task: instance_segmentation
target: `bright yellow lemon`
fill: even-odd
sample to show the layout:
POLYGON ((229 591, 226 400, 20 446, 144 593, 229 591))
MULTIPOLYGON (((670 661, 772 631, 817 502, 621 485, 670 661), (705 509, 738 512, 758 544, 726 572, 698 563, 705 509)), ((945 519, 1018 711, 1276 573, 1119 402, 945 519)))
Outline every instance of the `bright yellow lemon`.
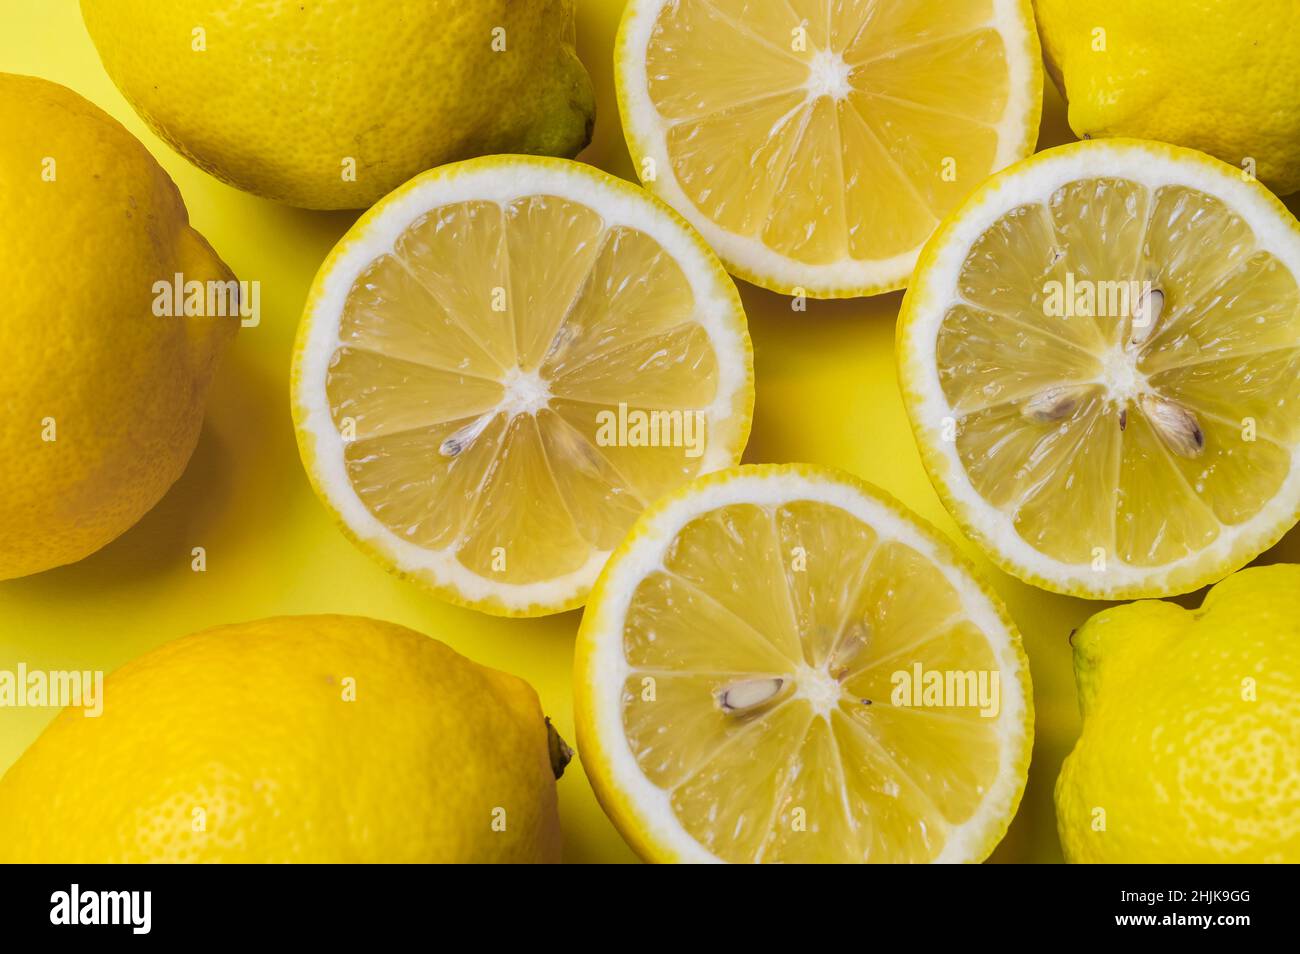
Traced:
POLYGON ((582 604, 604 561, 646 505, 694 476, 736 463, 748 436, 753 403, 752 358, 743 310, 732 282, 704 243, 675 214, 634 186, 576 162, 491 156, 437 170, 411 182, 363 216, 321 267, 305 310, 294 361, 293 403, 303 461, 318 493, 351 537, 391 568, 457 603, 504 615, 540 615, 582 604))
POLYGON ((74 707, 64 711, 0 780, 0 861, 85 863, 200 862, 269 863, 558 862, 560 839, 555 780, 570 755, 543 715, 536 693, 524 680, 473 663, 436 640, 391 623, 346 616, 281 617, 208 630, 164 645, 112 673, 103 684, 102 711, 92 717, 74 707))
POLYGON ((0 210, 7 225, 0 236, 0 346, 6 355, 0 391, 0 581, 81 560, 119 536, 150 510, 183 472, 197 441, 215 365, 238 328, 240 306, 231 272, 189 222, 184 202, 173 182, 140 142, 103 111, 68 89, 38 78, 0 73, 0 210), (202 314, 185 314, 184 302, 159 293, 158 286, 173 290, 177 276, 201 290, 202 314))
POLYGON ((753 2, 749 0, 632 0, 626 10, 616 50, 619 104, 632 157, 643 181, 696 225, 734 274, 773 290, 816 297, 855 297, 905 286, 923 243, 938 223, 989 174, 1031 153, 1036 139, 1042 96, 1040 53, 1028 0, 934 0, 753 2))
POLYGON ((1024 788, 1034 722, 1028 670, 1019 635, 996 597, 947 542, 879 490, 825 468, 793 465, 740 467, 701 478, 646 511, 608 564, 584 614, 574 668, 580 757, 602 805, 632 846, 646 859, 660 861, 801 862, 982 861, 1004 834, 1024 788))
POLYGON ((957 211, 927 246, 901 312, 898 336, 900 381, 926 468, 953 515, 1003 568, 1036 585, 1079 596, 1111 599, 1183 593, 1222 578, 1268 548, 1296 523, 1300 502, 1300 224, 1264 187, 1202 153, 1140 141, 1100 140, 1046 151, 994 178, 957 211))

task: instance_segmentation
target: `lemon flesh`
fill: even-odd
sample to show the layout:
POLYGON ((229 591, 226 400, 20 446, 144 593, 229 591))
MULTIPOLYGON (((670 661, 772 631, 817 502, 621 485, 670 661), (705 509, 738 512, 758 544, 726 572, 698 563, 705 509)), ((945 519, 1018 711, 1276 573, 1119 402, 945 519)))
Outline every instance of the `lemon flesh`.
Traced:
POLYGON ((845 297, 902 287, 924 241, 946 214, 988 174, 1030 153, 1036 137, 1042 82, 1032 18, 1025 4, 992 0, 954 5, 936 0, 764 3, 741 0, 638 0, 628 6, 619 43, 619 89, 625 129, 642 179, 695 223, 736 274, 769 288, 824 297, 845 297))
POLYGON ((1032 721, 1027 671, 1016 632, 994 600, 947 546, 893 502, 844 476, 814 467, 745 467, 705 477, 645 515, 607 569, 584 618, 577 659, 579 749, 602 803, 634 846, 648 859, 747 862, 918 862, 982 859, 1005 830, 1023 786, 1032 721), (1001 695, 997 712, 982 710, 973 697, 944 708, 922 708, 896 698, 899 676, 918 668, 924 672, 997 674, 1001 695))
POLYGON ((955 510, 1013 572, 1054 589, 1095 597, 1153 595, 1193 589, 1241 566, 1295 523, 1300 435, 1300 233, 1293 218, 1259 188, 1197 153, 1124 143, 1071 146, 1025 163, 956 216, 926 255, 927 275, 904 309, 901 361, 914 423, 932 471, 955 510))
POLYGON ((312 377, 299 379, 304 426, 327 433, 333 476, 340 511, 354 533, 372 538, 403 571, 414 572, 458 601, 506 612, 553 610, 580 603, 601 565, 646 504, 701 472, 734 463, 747 433, 752 398, 749 344, 734 287, 697 238, 642 194, 577 164, 507 159, 443 171, 386 204, 398 213, 374 229, 361 224, 347 265, 326 264, 317 285, 329 290, 347 268, 340 295, 308 307, 300 365, 310 357, 312 377), (541 175, 543 189, 516 188, 512 182, 541 175))

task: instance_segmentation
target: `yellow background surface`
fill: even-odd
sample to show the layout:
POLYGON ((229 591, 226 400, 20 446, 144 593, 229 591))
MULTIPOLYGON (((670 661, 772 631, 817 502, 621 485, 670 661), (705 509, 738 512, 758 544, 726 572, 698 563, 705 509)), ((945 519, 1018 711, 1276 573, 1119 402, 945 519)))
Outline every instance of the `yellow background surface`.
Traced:
MULTIPOLYGON (((396 621, 443 640, 481 663, 520 674, 534 685, 562 734, 572 742, 571 656, 579 612, 533 621, 499 620, 446 605, 390 575, 346 541, 314 497, 300 465, 290 419, 287 385, 292 340, 309 284, 320 262, 357 215, 294 210, 236 191, 194 168, 149 132, 108 79, 82 24, 76 0, 0 0, 0 71, 37 75, 67 85, 116 117, 143 141, 179 184, 194 223, 241 279, 261 282, 262 325, 241 332, 218 375, 202 437, 185 476, 144 520, 116 542, 79 564, 0 585, 0 668, 111 669, 172 638, 217 624, 281 614, 353 613, 396 621), (191 549, 207 550, 207 572, 191 571, 191 549)), ((1104 605, 1055 596, 1020 583, 993 568, 958 532, 925 478, 898 393, 892 347, 900 294, 833 303, 810 302, 806 313, 793 313, 788 299, 740 283, 755 349, 758 400, 747 462, 808 461, 837 466, 884 487, 958 541, 992 580, 1023 632, 1032 667, 1037 718, 1034 759, 1027 791, 1015 822, 994 861, 1060 861, 1051 793, 1056 774, 1079 731, 1068 640, 1071 630, 1104 605)), ((623 0, 577 0, 580 54, 595 79, 600 104, 594 142, 581 159, 635 181, 619 125, 612 80, 612 51, 623 0)), ((567 860, 619 862, 635 858, 600 811, 577 761, 559 784, 567 860)), ((0 772, 8 768, 55 714, 54 709, 0 709, 0 772)), ((1072 140, 1059 99, 1049 87, 1042 147, 1072 140)), ((1293 532, 1261 562, 1300 562, 1300 533, 1293 532)))

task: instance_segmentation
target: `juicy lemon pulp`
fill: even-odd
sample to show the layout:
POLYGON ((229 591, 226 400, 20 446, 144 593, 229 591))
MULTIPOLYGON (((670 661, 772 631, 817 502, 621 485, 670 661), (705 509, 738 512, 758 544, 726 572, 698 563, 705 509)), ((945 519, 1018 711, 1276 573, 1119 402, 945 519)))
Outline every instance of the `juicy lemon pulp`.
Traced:
POLYGON ((943 850, 950 829, 972 818, 999 773, 1004 728, 974 705, 936 709, 893 705, 894 674, 900 671, 997 671, 998 663, 986 635, 966 616, 960 596, 932 560, 904 543, 886 538, 854 515, 821 501, 799 500, 776 506, 734 503, 690 519, 667 547, 661 565, 638 583, 627 610, 621 637, 628 667, 621 703, 623 727, 637 765, 651 783, 666 792, 673 813, 690 835, 716 856, 731 861, 930 861, 943 850))
POLYGON ((1010 516, 1019 535, 1038 551, 1065 563, 1088 563, 1101 554, 1135 567, 1161 566, 1196 553, 1213 543, 1225 528, 1247 521, 1274 498, 1291 470, 1292 448, 1300 441, 1300 296, 1294 274, 1261 245, 1248 223, 1220 199, 1185 186, 1154 187, 1119 177, 1082 179, 1005 214, 972 245, 960 273, 956 300, 943 317, 935 347, 941 386, 955 416, 957 453, 977 494, 1010 516))
POLYGON ((644 54, 649 97, 665 127, 666 150, 677 184, 702 215, 727 232, 754 240, 796 262, 821 266, 846 260, 882 260, 915 250, 972 186, 995 168, 1001 123, 1010 97, 1011 71, 1004 37, 994 26, 993 0, 953 4, 944 0, 881 0, 758 2, 751 0, 682 0, 662 6, 644 54))
POLYGON ((612 549, 647 503, 695 474, 701 461, 681 445, 602 439, 602 422, 658 412, 675 435, 686 415, 703 414, 718 392, 718 365, 712 342, 695 317, 696 299, 679 265, 652 237, 632 227, 608 227, 595 209, 552 195, 531 195, 510 202, 462 201, 434 209, 414 222, 358 279, 347 296, 325 386, 335 426, 349 439, 345 451, 348 479, 370 513, 399 538, 425 549, 450 551, 471 572, 509 584, 547 580, 586 566, 593 552, 612 549))

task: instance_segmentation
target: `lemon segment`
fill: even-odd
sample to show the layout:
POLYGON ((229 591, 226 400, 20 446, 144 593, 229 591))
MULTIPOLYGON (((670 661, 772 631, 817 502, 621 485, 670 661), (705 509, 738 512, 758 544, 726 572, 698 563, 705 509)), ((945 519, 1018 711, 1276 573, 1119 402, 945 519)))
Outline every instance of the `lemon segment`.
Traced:
POLYGON ((850 297, 903 287, 924 241, 947 213, 989 173, 1029 154, 1036 139, 1043 79, 1031 10, 1019 0, 982 0, 955 11, 937 0, 759 3, 748 0, 636 0, 627 7, 617 47, 617 83, 625 132, 642 180, 694 223, 735 274, 774 290, 823 297, 850 297))
POLYGON ((912 420, 929 471, 953 513, 1005 569, 1049 589, 1101 599, 1161 595, 1195 589, 1243 565, 1292 527, 1300 510, 1300 424, 1300 225, 1267 191, 1200 153, 1138 142, 1110 141, 1062 147, 1029 160, 992 181, 949 220, 927 248, 900 318, 900 375, 912 420))
POLYGON ((981 860, 1002 836, 1023 790, 1033 728, 1029 677, 1018 635, 1000 605, 949 545, 882 493, 837 472, 801 465, 741 467, 701 478, 645 512, 603 572, 579 631, 575 676, 579 750, 601 803, 631 844, 647 859, 744 862, 912 862, 981 860), (921 705, 898 687, 925 672, 983 678, 998 687, 998 703, 982 709, 973 696, 921 705))
POLYGON ((739 298, 721 266, 685 224, 637 189, 585 166, 558 160, 497 157, 448 167, 413 181, 362 219, 322 268, 307 307, 295 360, 295 412, 304 459, 317 490, 355 538, 396 570, 421 580, 453 601, 499 613, 531 615, 579 606, 603 562, 646 504, 698 474, 736 463, 747 436, 753 400, 751 351, 739 298))

